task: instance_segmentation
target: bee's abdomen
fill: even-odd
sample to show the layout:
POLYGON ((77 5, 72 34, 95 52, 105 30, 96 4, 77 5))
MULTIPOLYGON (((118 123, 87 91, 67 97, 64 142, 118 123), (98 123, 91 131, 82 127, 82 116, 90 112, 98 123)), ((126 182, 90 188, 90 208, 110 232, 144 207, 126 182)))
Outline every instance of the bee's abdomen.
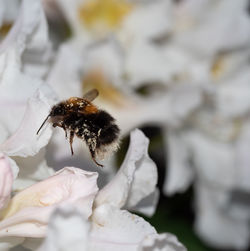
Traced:
POLYGON ((110 144, 115 141, 118 137, 120 131, 118 127, 115 123, 115 121, 113 117, 106 112, 101 110, 97 115, 96 120, 95 118, 95 123, 99 128, 98 134, 97 147, 101 145, 106 145, 110 144))

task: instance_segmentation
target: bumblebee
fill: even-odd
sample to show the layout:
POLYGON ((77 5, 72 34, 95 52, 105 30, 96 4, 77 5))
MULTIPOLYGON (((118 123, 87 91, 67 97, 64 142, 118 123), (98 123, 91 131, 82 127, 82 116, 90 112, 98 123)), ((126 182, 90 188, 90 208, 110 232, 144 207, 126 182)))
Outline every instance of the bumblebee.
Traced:
POLYGON ((92 89, 83 96, 83 98, 76 97, 72 97, 53 106, 50 112, 36 133, 38 134, 48 119, 52 123, 53 127, 60 127, 64 129, 66 139, 69 133, 69 142, 72 155, 74 154, 72 144, 75 136, 85 141, 94 162, 99 166, 104 167, 96 161, 96 157, 102 159, 109 153, 117 149, 119 144, 118 141, 120 130, 115 123, 115 119, 110 114, 103 110, 99 110, 92 102, 99 94, 98 89, 92 89))

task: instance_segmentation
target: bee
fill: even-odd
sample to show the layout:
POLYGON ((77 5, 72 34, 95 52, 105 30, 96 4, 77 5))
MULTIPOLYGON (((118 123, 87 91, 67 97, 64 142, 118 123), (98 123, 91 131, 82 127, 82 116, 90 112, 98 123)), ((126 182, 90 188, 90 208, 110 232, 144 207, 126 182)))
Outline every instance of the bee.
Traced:
POLYGON ((48 119, 52 123, 53 127, 61 127, 65 132, 65 136, 67 140, 69 133, 69 142, 72 156, 74 153, 72 145, 75 136, 84 140, 88 148, 94 162, 99 166, 104 167, 96 161, 96 157, 103 159, 106 155, 112 151, 117 150, 119 144, 118 141, 120 130, 116 124, 114 118, 110 114, 103 110, 98 109, 92 102, 99 94, 98 89, 92 89, 83 96, 83 98, 76 97, 72 97, 53 106, 50 112, 36 133, 38 134, 48 119))

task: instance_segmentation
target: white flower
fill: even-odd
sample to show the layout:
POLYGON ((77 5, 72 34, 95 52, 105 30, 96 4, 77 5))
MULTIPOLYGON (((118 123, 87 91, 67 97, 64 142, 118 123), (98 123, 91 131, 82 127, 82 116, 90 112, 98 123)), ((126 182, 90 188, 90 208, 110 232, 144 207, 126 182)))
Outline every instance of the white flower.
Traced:
POLYGON ((176 239, 167 235, 157 235, 156 230, 142 218, 132 214, 120 208, 130 204, 134 205, 148 194, 152 192, 156 181, 156 168, 153 162, 150 160, 145 151, 147 148, 146 139, 140 131, 136 130, 131 135, 131 139, 130 146, 123 164, 114 178, 105 187, 98 191, 97 195, 94 201, 94 208, 89 222, 79 209, 77 210, 72 207, 61 207, 52 214, 47 237, 38 251, 47 250, 69 250, 73 248, 77 250, 121 250, 143 250, 143 247, 150 246, 152 251, 158 244, 153 240, 157 239, 162 240, 161 245, 164 251, 173 248, 173 250, 186 250, 176 239), (150 176, 152 181, 147 178, 150 176))

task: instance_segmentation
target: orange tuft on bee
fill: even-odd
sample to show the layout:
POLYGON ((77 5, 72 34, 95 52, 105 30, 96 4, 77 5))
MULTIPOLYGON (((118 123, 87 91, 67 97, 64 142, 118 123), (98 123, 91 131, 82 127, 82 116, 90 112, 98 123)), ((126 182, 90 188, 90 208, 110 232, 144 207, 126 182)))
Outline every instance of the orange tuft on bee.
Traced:
POLYGON ((99 94, 95 88, 85 94, 83 98, 72 97, 53 106, 49 114, 44 121, 38 130, 37 135, 48 119, 52 123, 53 127, 59 127, 64 128, 66 139, 69 131, 69 141, 72 155, 74 154, 72 145, 73 143, 74 136, 77 136, 85 141, 89 149, 92 158, 95 163, 99 166, 103 166, 96 161, 96 157, 103 159, 105 155, 118 148, 118 141, 120 129, 118 127, 115 123, 115 119, 108 113, 106 111, 100 110, 93 104, 91 103, 99 94))

